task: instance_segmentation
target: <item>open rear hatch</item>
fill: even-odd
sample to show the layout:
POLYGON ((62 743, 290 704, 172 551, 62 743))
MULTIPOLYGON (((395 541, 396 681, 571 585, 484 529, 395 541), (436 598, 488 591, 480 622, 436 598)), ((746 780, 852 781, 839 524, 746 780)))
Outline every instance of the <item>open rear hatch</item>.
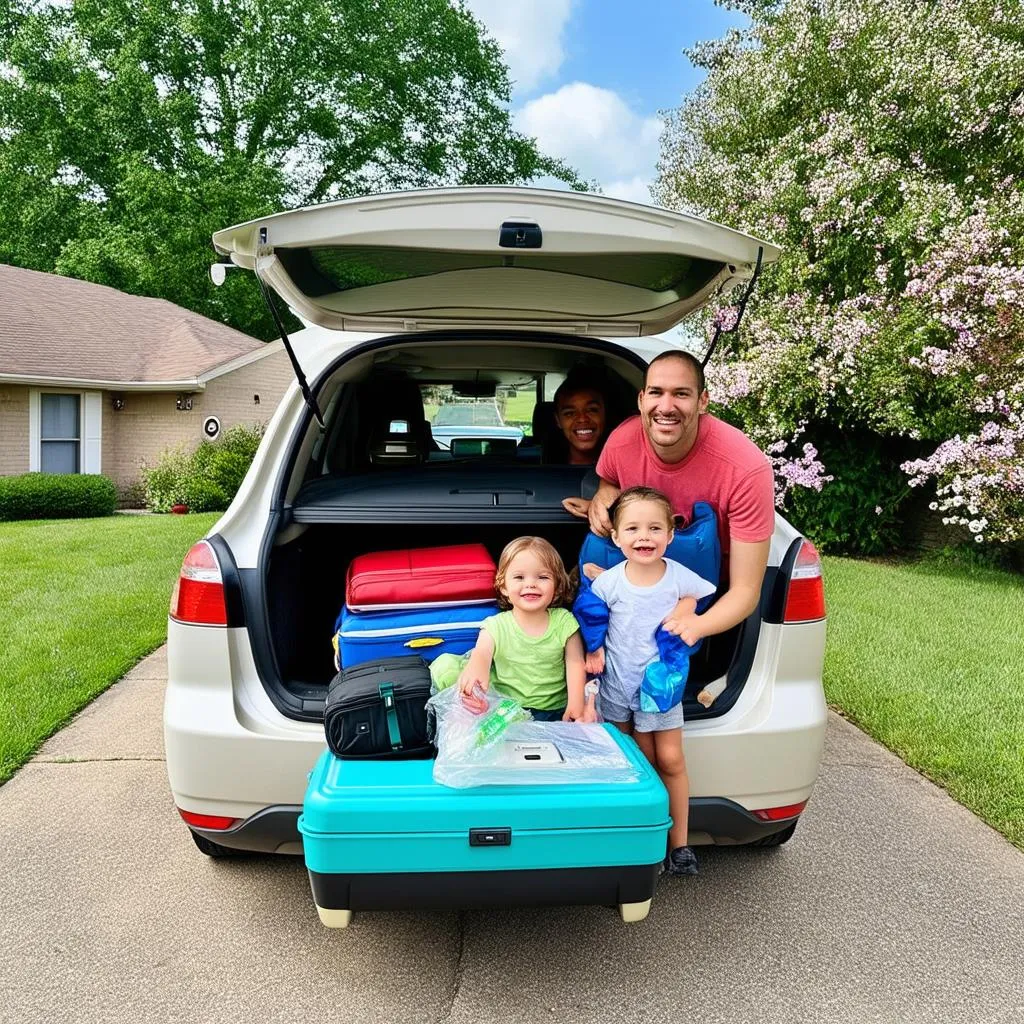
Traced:
POLYGON ((724 289, 751 277, 758 263, 776 260, 780 251, 771 244, 696 217, 595 195, 508 187, 465 187, 381 194, 287 212, 227 228, 214 234, 215 250, 232 263, 255 271, 298 315, 315 324, 339 330, 395 332, 461 328, 528 328, 609 337, 652 335, 667 330, 724 289))

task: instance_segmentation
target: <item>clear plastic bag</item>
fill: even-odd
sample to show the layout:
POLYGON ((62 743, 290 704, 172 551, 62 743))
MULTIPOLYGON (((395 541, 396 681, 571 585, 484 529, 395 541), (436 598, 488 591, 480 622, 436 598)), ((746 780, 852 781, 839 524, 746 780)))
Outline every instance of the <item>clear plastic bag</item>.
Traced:
POLYGON ((427 705, 436 717, 438 754, 432 771, 435 781, 456 789, 476 786, 601 783, 635 783, 641 775, 602 724, 535 722, 519 704, 491 689, 483 695, 488 709, 477 715, 464 706, 457 688, 453 687, 435 694, 427 705))

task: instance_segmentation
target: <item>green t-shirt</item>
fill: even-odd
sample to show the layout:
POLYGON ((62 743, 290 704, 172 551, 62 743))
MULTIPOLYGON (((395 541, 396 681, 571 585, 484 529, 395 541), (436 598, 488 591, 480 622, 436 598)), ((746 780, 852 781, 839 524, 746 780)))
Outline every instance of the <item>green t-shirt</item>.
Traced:
POLYGON ((554 710, 564 708, 567 702, 567 689, 565 673, 565 644, 580 628, 571 611, 563 608, 550 608, 548 630, 540 637, 526 635, 516 621, 512 611, 505 611, 484 620, 482 626, 494 640, 495 650, 491 677, 501 692, 516 699, 525 707, 541 710, 554 710))

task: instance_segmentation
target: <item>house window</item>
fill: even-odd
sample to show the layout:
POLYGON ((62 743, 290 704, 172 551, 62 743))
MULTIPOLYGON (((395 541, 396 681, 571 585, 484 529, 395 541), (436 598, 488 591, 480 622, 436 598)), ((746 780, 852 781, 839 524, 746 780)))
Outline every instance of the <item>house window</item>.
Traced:
POLYGON ((76 394, 42 393, 40 397, 40 470, 47 473, 79 473, 81 469, 81 396, 76 394))

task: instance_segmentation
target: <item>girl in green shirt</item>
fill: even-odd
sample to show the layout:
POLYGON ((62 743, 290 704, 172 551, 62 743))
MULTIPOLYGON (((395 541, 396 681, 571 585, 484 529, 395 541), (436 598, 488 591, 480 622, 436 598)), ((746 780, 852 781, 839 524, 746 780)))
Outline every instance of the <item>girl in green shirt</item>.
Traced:
POLYGON ((520 702, 539 721, 597 721, 594 701, 584 701, 585 659, 578 623, 569 609, 557 606, 569 600, 570 585, 562 560, 552 545, 541 537, 525 536, 511 541, 504 549, 499 560, 495 580, 499 606, 508 610, 485 619, 475 646, 457 682, 465 706, 477 713, 486 710, 487 704, 474 690, 488 690, 493 665, 493 678, 498 690, 520 702))

